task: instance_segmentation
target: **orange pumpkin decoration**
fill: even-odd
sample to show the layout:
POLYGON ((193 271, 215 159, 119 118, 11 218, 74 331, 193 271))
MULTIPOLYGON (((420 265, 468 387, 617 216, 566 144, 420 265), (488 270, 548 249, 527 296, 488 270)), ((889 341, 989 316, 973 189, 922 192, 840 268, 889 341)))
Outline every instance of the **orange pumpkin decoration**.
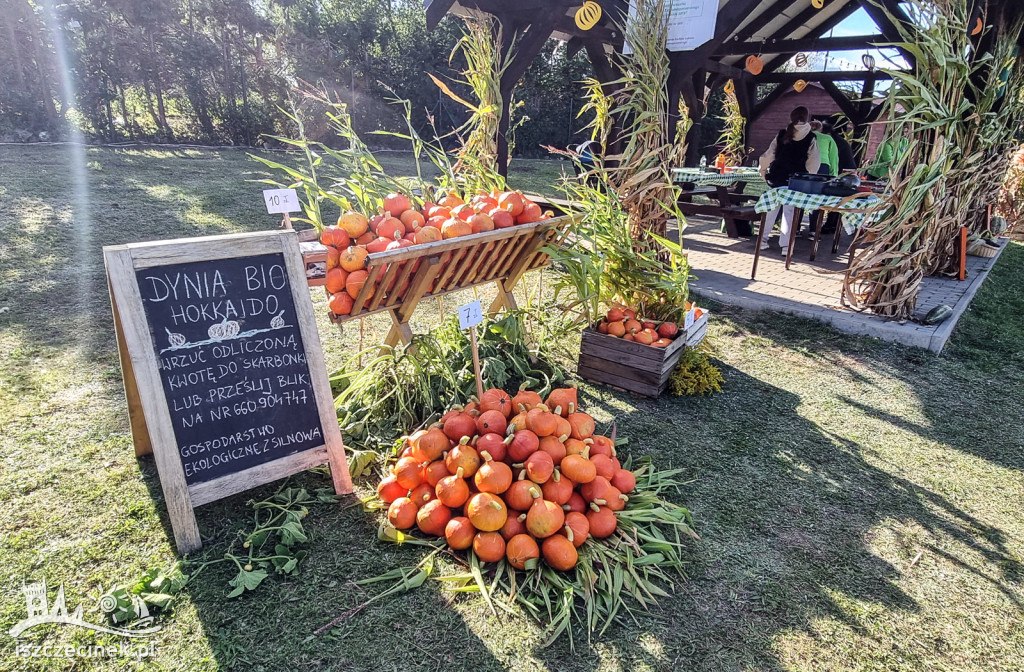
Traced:
POLYGON ((526 480, 520 480, 513 483, 505 493, 505 501, 509 507, 518 511, 526 511, 531 508, 535 498, 541 497, 541 490, 532 481, 526 480))
POLYGON ((587 510, 586 516, 590 525, 590 535, 596 538, 605 538, 613 534, 617 526, 617 519, 613 511, 609 508, 604 506, 593 505, 587 510))
MULTIPOLYGON (((540 558, 540 549, 534 539, 527 534, 521 533, 507 539, 506 556, 510 564, 514 567, 521 570, 527 569, 527 563, 540 558)), ((536 563, 531 563, 531 570, 536 563)))
POLYGON ((393 471, 396 479, 401 486, 410 490, 419 485, 422 481, 422 465, 411 457, 403 457, 397 461, 393 471))
POLYGON ((614 442, 608 437, 600 435, 595 435, 590 438, 594 439, 590 445, 590 455, 603 454, 611 457, 615 456, 614 442))
POLYGON ((507 428, 507 418, 501 411, 495 410, 484 410, 476 419, 476 426, 478 434, 482 435, 487 433, 504 434, 507 428))
POLYGON ((437 497, 442 503, 451 508, 456 508, 462 506, 468 499, 470 494, 468 485, 464 479, 463 468, 459 466, 456 473, 443 478, 439 481, 435 489, 437 497))
POLYGON ((558 535, 554 535, 545 539, 541 546, 542 553, 546 563, 554 569, 561 571, 566 571, 573 568, 576 564, 578 560, 578 553, 572 541, 564 536, 558 535))
POLYGON ((337 226, 345 231, 350 238, 355 239, 368 232, 368 222, 366 217, 359 213, 348 211, 339 216, 337 226))
POLYGON ((577 455, 581 454, 588 449, 588 444, 585 442, 580 440, 569 438, 563 442, 566 449, 566 455, 577 455))
POLYGON ((570 436, 575 439, 580 440, 584 440, 592 437, 595 429, 595 423, 592 417, 585 413, 579 412, 569 414, 567 419, 571 430, 570 436))
POLYGON ((442 430, 437 427, 431 427, 415 439, 414 446, 430 460, 436 460, 440 458, 443 452, 449 448, 449 442, 448 438, 442 430))
POLYGON ((539 446, 539 450, 548 454, 551 458, 554 464, 559 464, 563 458, 568 454, 564 443, 554 436, 548 436, 540 439, 539 446))
POLYGON ((345 285, 349 272, 339 267, 333 268, 326 273, 326 291, 332 294, 341 292, 345 289, 345 285))
POLYGON ((498 199, 498 207, 508 212, 514 217, 518 217, 522 213, 525 203, 522 195, 517 192, 505 192, 500 195, 498 199))
POLYGON ((464 550, 469 548, 472 544, 477 532, 468 518, 461 516, 454 517, 445 525, 444 534, 446 541, 451 548, 458 550, 464 550))
POLYGON ((447 239, 469 235, 473 233, 471 224, 457 217, 452 217, 445 221, 441 228, 442 238, 447 239))
POLYGON ((610 456, 602 454, 597 454, 590 457, 591 462, 595 465, 596 471, 598 476, 602 477, 610 482, 611 478, 615 475, 617 470, 611 460, 610 456))
POLYGON ((502 413, 506 420, 511 417, 513 406, 512 400, 507 393, 495 387, 484 392, 479 401, 479 408, 482 414, 488 411, 497 411, 502 413))
POLYGON ((745 67, 747 71, 756 76, 762 72, 764 64, 760 57, 753 55, 747 57, 745 63, 745 67))
POLYGON ((476 528, 484 532, 493 532, 501 529, 507 518, 507 509, 505 503, 496 495, 489 493, 481 492, 471 497, 465 507, 466 514, 476 528))
POLYGON ((636 481, 634 474, 628 470, 619 468, 610 480, 611 484, 615 487, 622 493, 630 493, 635 489, 636 481))
POLYGON ((585 513, 587 510, 587 503, 578 492, 573 492, 570 497, 567 503, 563 506, 563 510, 570 512, 574 512, 585 513))
MULTIPOLYGON (((409 498, 418 509, 428 502, 436 499, 435 488, 427 482, 423 482, 409 493, 409 498)), ((447 476, 447 469, 445 469, 445 476, 447 476)))
POLYGON ((614 337, 623 337, 626 332, 624 322, 609 322, 607 330, 607 335, 614 337))
POLYGON ((474 483, 480 492, 496 494, 504 493, 512 484, 513 476, 511 468, 505 463, 493 460, 488 453, 484 462, 479 468, 474 476, 474 483))
POLYGON ((349 246, 342 251, 339 260, 341 267, 345 270, 350 272, 360 270, 365 267, 367 252, 366 248, 361 246, 349 246))
POLYGON ((530 410, 543 403, 543 400, 537 392, 526 390, 520 390, 512 400, 512 405, 515 412, 525 412, 530 410))
POLYGON ((420 508, 417 513, 417 525, 422 532, 429 536, 441 536, 444 534, 446 525, 452 519, 451 510, 436 499, 429 502, 420 508))
POLYGON ((400 497, 392 502, 388 509, 388 519, 391 525, 397 529, 404 530, 411 528, 416 522, 417 507, 409 497, 400 497))
POLYGON ((586 456, 586 451, 581 454, 571 454, 566 456, 560 464, 560 469, 561 473, 577 483, 584 484, 593 481, 596 476, 596 467, 586 456))
POLYGON ((516 431, 513 436, 513 440, 509 443, 507 453, 509 458, 514 462, 521 462, 528 458, 531 454, 539 449, 539 439, 536 433, 526 429, 520 431, 516 431))
POLYGON ((336 315, 348 315, 351 311, 354 305, 354 299, 346 291, 343 291, 332 294, 328 304, 330 312, 336 315))
POLYGON ((364 285, 368 275, 367 271, 363 270, 355 270, 350 272, 346 281, 345 289, 348 294, 353 300, 357 298, 364 285))
POLYGON ((526 427, 539 437, 550 436, 557 430, 557 424, 554 414, 544 405, 539 405, 527 413, 526 427))
POLYGON ((404 226, 406 231, 415 231, 424 226, 425 224, 425 218, 421 212, 411 208, 399 214, 399 219, 404 226))
POLYGON ((542 495, 545 499, 552 501, 559 505, 565 505, 569 500, 573 492, 574 485, 571 480, 563 476, 556 470, 550 479, 541 485, 542 495))
POLYGON ((474 476, 478 469, 481 461, 477 452, 472 446, 460 443, 450 450, 445 457, 445 463, 450 473, 455 475, 461 468, 464 478, 468 478, 474 476))
POLYGON ((571 530, 571 540, 574 546, 578 548, 584 543, 589 535, 590 524, 585 514, 578 512, 568 512, 565 517, 565 525, 560 533, 568 537, 569 535, 567 530, 571 530))
POLYGON ((432 226, 424 226, 415 232, 413 242, 416 244, 423 244, 442 240, 442 235, 439 229, 432 226))
POLYGON ((543 451, 537 450, 530 455, 524 462, 524 467, 528 478, 535 483, 541 484, 547 481, 552 477, 554 468, 554 462, 551 456, 547 453, 543 451))
POLYGON ((551 391, 545 403, 548 408, 565 418, 575 411, 578 405, 578 392, 576 388, 556 388, 551 391))
POLYGON ((399 498, 408 495, 409 489, 400 485, 394 475, 387 475, 378 485, 377 489, 378 497, 384 502, 389 504, 399 498))
POLYGON ((347 248, 351 243, 351 237, 345 230, 337 226, 324 227, 320 237, 321 243, 327 246, 333 246, 339 250, 347 248))
POLYGON ((430 486, 432 493, 434 488, 441 479, 450 475, 444 460, 438 459, 429 464, 424 468, 423 477, 425 483, 430 486))
POLYGON ((500 531, 503 537, 508 541, 513 537, 520 534, 528 534, 525 525, 526 513, 517 515, 509 515, 506 520, 500 531))
POLYGON ((516 218, 507 211, 496 206, 487 213, 494 223, 496 229, 500 229, 512 227, 516 224, 516 218))
POLYGON ((467 413, 457 413, 444 420, 443 429, 445 435, 452 440, 458 441, 467 436, 472 437, 476 432, 476 422, 474 417, 467 413))
POLYGON ((492 231, 495 229, 495 225, 492 219, 486 214, 477 213, 470 216, 467 220, 471 227, 472 233, 482 233, 492 231))
POLYGON ((474 552, 481 561, 486 562, 497 562, 505 557, 506 547, 505 541, 501 535, 493 530, 486 532, 480 532, 474 537, 472 545, 474 552))
POLYGON ((556 533, 564 524, 564 513, 559 505, 541 497, 536 497, 527 514, 526 527, 530 534, 537 538, 546 538, 556 533))
POLYGON ((507 444, 511 442, 513 437, 504 437, 500 435, 492 433, 488 433, 480 436, 474 446, 477 450, 481 457, 500 462, 505 459, 507 451, 507 444))
POLYGON ((376 233, 378 237, 390 240, 395 240, 405 235, 406 228, 402 221, 394 217, 387 217, 377 225, 376 233))

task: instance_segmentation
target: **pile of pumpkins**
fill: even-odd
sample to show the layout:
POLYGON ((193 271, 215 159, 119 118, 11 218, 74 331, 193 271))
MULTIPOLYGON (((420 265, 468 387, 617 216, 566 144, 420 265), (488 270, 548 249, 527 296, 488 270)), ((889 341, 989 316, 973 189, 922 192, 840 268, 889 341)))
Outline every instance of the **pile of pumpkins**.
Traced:
MULTIPOLYGON (((596 330, 602 334, 655 347, 666 347, 671 344, 673 340, 683 332, 679 325, 669 321, 657 322, 640 317, 634 309, 622 307, 612 307, 597 325, 596 330)), ((702 308, 692 306, 691 302, 686 302, 685 310, 695 309, 695 320, 703 314, 702 308)))
POLYGON ((415 208, 407 195, 392 193, 384 197, 382 211, 370 218, 353 211, 341 213, 336 226, 324 227, 320 239, 327 249, 327 263, 326 288, 329 295, 329 309, 337 316, 348 315, 367 278, 366 264, 368 254, 398 249, 550 219, 552 212, 542 212, 540 206, 518 191, 478 193, 467 202, 454 193, 443 195, 437 203, 425 202, 421 208, 415 208))
POLYGON ((472 551, 483 563, 505 560, 516 569, 534 569, 541 560, 555 570, 570 570, 578 563, 578 549, 590 538, 606 538, 617 529, 616 512, 623 510, 636 483, 633 473, 620 466, 612 439, 595 434, 594 418, 578 410, 576 388, 553 389, 545 401, 536 392, 522 390, 513 396, 497 388, 485 391, 480 399, 447 412, 438 423, 410 435, 398 459, 376 490, 387 507, 388 523, 400 530, 419 529, 425 536, 443 537, 451 549, 472 551))

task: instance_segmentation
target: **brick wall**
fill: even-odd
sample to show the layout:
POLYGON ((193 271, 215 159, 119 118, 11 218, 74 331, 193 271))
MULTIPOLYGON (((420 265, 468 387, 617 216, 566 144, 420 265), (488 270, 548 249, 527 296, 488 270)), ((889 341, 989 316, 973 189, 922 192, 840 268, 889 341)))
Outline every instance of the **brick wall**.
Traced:
MULTIPOLYGON (((796 107, 802 105, 808 108, 812 116, 823 117, 840 113, 839 107, 821 86, 811 82, 800 94, 792 89, 774 102, 748 129, 748 145, 754 148, 746 163, 750 165, 765 152, 778 132, 788 126, 791 112, 796 107)), ((873 158, 882 139, 884 128, 879 124, 873 124, 868 135, 867 164, 873 158)))

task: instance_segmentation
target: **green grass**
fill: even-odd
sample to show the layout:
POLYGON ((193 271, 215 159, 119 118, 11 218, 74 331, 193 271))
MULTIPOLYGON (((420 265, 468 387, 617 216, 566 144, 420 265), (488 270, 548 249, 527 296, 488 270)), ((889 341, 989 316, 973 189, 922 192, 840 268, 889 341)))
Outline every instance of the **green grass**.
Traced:
MULTIPOLYGON (((1024 373, 1020 334, 1024 333, 1024 246, 1015 243, 1004 254, 942 356, 837 333, 821 325, 780 315, 716 308, 711 331, 726 378, 725 392, 708 398, 645 400, 584 385, 581 396, 600 422, 616 419, 633 455, 652 455, 663 468, 679 468, 691 482, 674 499, 694 511, 701 540, 688 548, 689 578, 655 610, 612 628, 589 648, 579 632, 575 654, 564 643, 540 650, 537 626, 524 617, 492 616, 477 597, 447 594, 435 583, 367 608, 322 637, 311 632, 380 589, 351 583, 415 561, 422 552, 376 542, 376 520, 358 507, 320 505, 307 520, 309 558, 299 579, 271 579, 254 594, 227 601, 227 568, 210 570, 190 585, 158 636, 155 661, 80 661, 74 669, 249 670, 896 670, 1019 670, 1024 668, 1024 516, 1024 431, 1019 410, 1024 373)), ((273 228, 259 195, 260 168, 237 151, 88 150, 89 222, 72 214, 72 166, 65 147, 4 148, 0 166, 0 435, 0 670, 72 669, 70 664, 17 660, 6 630, 23 617, 22 580, 64 584, 70 606, 84 602, 97 585, 129 581, 149 567, 166 565, 175 558, 153 461, 133 456, 99 248, 113 243, 273 228)), ((198 521, 212 558, 249 519, 245 499, 273 492, 272 485, 198 510, 198 521)), ((358 326, 341 333, 321 318, 321 339, 332 366, 358 347, 358 326)), ((552 163, 529 162, 512 182, 538 192, 558 173, 552 163)), ((31 642, 91 644, 104 638, 52 629, 31 642)), ((437 305, 426 305, 413 326, 422 331, 437 320, 437 305)), ((381 340, 387 322, 369 319, 365 344, 381 340)), ((311 488, 330 483, 315 471, 295 480, 311 488)), ((396 171, 409 170, 407 158, 389 153, 383 158, 396 171)), ((452 295, 443 306, 447 315, 468 297, 452 295)), ((312 293, 319 314, 324 315, 323 297, 312 293)))

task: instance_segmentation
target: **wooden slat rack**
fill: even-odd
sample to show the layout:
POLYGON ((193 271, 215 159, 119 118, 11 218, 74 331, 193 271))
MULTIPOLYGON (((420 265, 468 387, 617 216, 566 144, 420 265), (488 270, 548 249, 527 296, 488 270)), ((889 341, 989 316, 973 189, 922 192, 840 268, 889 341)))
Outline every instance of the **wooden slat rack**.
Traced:
MULTIPOLYGON (((511 291, 525 273, 548 266, 551 258, 543 248, 550 244, 562 244, 574 219, 574 215, 565 215, 534 223, 368 255, 366 269, 369 276, 356 298, 350 315, 331 315, 331 321, 340 326, 347 321, 386 311, 391 315, 393 324, 383 343, 387 348, 412 341, 412 333, 409 321, 422 300, 494 282, 499 292, 489 309, 492 314, 502 309, 514 309, 518 306, 511 291)), ((306 239, 316 234, 304 232, 306 239)))

